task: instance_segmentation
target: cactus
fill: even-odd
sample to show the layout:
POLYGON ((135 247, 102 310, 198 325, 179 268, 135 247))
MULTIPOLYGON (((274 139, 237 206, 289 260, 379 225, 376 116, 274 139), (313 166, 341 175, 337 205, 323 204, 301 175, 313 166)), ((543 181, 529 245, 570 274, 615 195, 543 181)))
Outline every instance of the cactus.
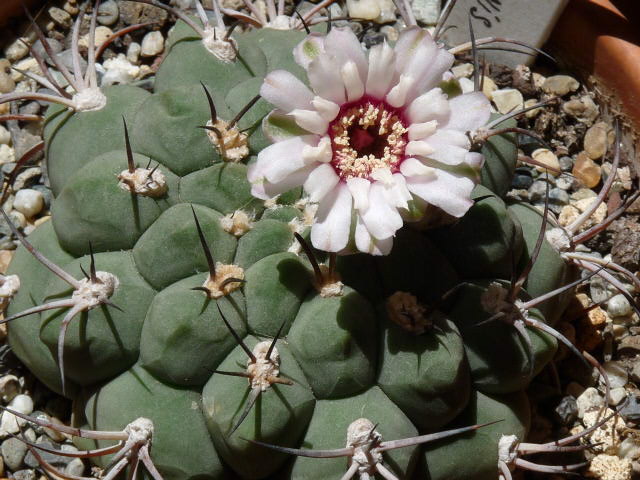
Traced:
MULTIPOLYGON (((350 30, 334 28, 326 35, 296 31, 322 19, 287 16, 273 5, 269 20, 225 10, 257 27, 235 32, 225 25, 217 1, 213 27, 199 3, 195 19, 153 0, 143 0, 179 15, 152 93, 125 85, 98 90, 92 63, 85 75, 67 72, 78 93, 72 97, 61 89, 47 115, 44 137, 54 195, 53 219, 24 239, 9 269, 22 283, 6 314, 12 348, 30 370, 49 388, 74 400, 77 441, 111 480, 128 466, 134 476, 140 461, 155 479, 368 478, 496 479, 516 467, 536 468, 516 455, 536 451, 526 440, 529 410, 524 389, 552 358, 560 341, 584 358, 554 327, 576 277, 575 263, 603 276, 609 273, 563 248, 558 252, 545 240, 547 213, 505 201, 517 156, 512 115, 490 118, 489 103, 480 92, 464 93, 446 73, 454 57, 415 24, 402 33, 396 50, 385 44, 364 52, 350 30), (89 91, 100 100, 88 106, 77 98, 89 91)), ((36 457, 39 447, 26 441, 36 457)))

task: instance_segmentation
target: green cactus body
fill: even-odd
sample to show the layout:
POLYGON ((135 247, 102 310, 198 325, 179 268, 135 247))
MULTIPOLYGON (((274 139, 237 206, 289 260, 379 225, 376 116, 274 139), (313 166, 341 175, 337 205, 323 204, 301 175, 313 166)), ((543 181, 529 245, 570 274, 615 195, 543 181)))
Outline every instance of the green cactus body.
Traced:
MULTIPOLYGON (((265 74, 280 67, 307 79, 290 52, 305 36, 300 33, 265 29, 235 34, 240 58, 229 64, 213 57, 184 25, 178 24, 169 41, 169 53, 157 75, 154 94, 126 86, 107 90, 108 104, 102 111, 71 114, 52 107, 46 126, 47 155, 55 197, 53 222, 42 225, 30 238, 36 247, 78 279, 89 266, 92 247, 97 270, 115 274, 119 283, 111 299, 120 310, 103 304, 72 319, 64 340, 66 390, 91 429, 121 429, 136 416, 150 417, 155 425, 152 459, 166 480, 286 478, 291 479, 340 478, 348 464, 344 458, 319 460, 274 453, 250 440, 295 448, 344 448, 348 424, 363 416, 377 424, 385 441, 486 421, 506 420, 472 434, 423 447, 417 446, 385 452, 385 464, 401 477, 495 480, 499 434, 527 435, 528 419, 523 390, 554 354, 555 341, 531 329, 534 364, 530 370, 521 339, 509 324, 474 325, 489 317, 479 299, 491 281, 510 278, 512 260, 526 258, 537 235, 537 225, 523 206, 506 206, 503 201, 515 163, 515 148, 507 136, 492 138, 485 147, 487 162, 473 196, 476 203, 460 221, 425 232, 407 225, 398 232, 389 256, 354 255, 338 258, 337 271, 341 277, 327 293, 294 239, 294 232, 309 237, 308 212, 297 187, 279 197, 278 202, 262 202, 252 196, 246 168, 269 143, 260 126, 271 107, 264 99, 257 102, 237 126, 248 131, 248 155, 238 163, 226 161, 202 128, 211 118, 201 81, 209 89, 219 117, 227 121, 258 93, 265 74), (224 323, 225 319, 250 349, 278 334, 279 372, 271 376, 286 382, 263 384, 260 392, 246 379, 214 372, 244 372, 249 360, 224 323), (128 168, 122 133, 122 115, 131 126, 131 144, 138 167, 150 160, 166 178, 166 192, 157 198, 133 194, 118 184, 118 174, 128 168), (214 281, 193 219, 196 215, 219 272, 230 270, 233 292, 216 297, 201 290, 214 281), (253 394, 258 398, 237 431, 230 433, 253 394), (442 298, 462 282, 468 282, 454 292, 455 303, 442 298)), ((64 309, 56 309, 11 322, 9 338, 15 352, 44 384, 61 393, 56 350, 64 309)), ((23 286, 7 312, 8 316, 46 301, 69 297, 72 290, 20 247, 9 271, 23 276, 23 286)), ((543 251, 545 273, 534 268, 527 286, 535 296, 554 289, 565 276, 564 262, 547 249, 543 251)))

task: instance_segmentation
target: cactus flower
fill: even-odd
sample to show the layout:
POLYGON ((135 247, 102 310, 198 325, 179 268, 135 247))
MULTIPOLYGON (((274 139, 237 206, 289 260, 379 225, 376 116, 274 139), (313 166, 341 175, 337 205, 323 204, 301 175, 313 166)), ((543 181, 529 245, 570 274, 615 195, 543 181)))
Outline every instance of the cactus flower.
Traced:
POLYGON ((483 161, 482 154, 469 151, 472 145, 466 133, 485 125, 490 115, 490 103, 481 92, 473 92, 449 98, 438 86, 454 62, 453 56, 434 41, 428 32, 416 26, 402 31, 394 49, 386 43, 372 47, 367 54, 350 28, 333 28, 327 35, 311 34, 293 50, 296 60, 306 71, 310 88, 288 71, 278 70, 269 72, 261 88, 261 96, 277 108, 262 122, 265 133, 274 143, 260 152, 256 162, 250 166, 248 175, 254 197, 266 199, 301 185, 310 201, 318 204, 310 238, 316 248, 330 252, 349 253, 356 250, 382 256, 390 251, 396 231, 407 221, 421 221, 434 207, 454 217, 462 217, 472 204, 470 197, 483 161))

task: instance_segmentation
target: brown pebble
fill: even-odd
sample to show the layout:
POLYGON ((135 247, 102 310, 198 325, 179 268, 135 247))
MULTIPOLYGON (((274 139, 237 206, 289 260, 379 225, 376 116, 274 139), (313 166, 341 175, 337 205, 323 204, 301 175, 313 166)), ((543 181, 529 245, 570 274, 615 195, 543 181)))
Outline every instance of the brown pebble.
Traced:
POLYGON ((609 128, 607 124, 603 122, 598 122, 588 129, 585 135, 584 142, 584 150, 591 159, 598 159, 603 157, 607 149, 609 128))
POLYGON ((606 324, 608 315, 602 308, 598 306, 590 310, 587 315, 590 325, 597 326, 601 325, 606 324))
POLYGON ((12 92, 15 88, 15 82, 12 77, 11 72, 11 63, 6 59, 0 59, 0 93, 4 94, 12 92))
POLYGON ((598 185, 601 179, 601 169, 590 157, 587 153, 583 151, 578 154, 574 163, 572 173, 586 188, 592 188, 598 185))

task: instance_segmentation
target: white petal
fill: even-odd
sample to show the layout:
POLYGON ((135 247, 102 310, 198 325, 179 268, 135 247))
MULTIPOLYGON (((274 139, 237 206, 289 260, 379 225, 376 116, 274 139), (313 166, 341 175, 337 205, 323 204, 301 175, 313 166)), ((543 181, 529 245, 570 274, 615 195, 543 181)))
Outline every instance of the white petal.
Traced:
POLYGON ((399 73, 404 72, 407 66, 426 37, 430 37, 430 34, 424 29, 417 27, 410 27, 404 29, 400 34, 395 46, 396 60, 396 69, 399 73))
POLYGON ((310 173, 304 184, 304 189, 309 195, 310 202, 318 202, 322 200, 328 192, 334 189, 334 188, 339 181, 339 178, 331 165, 325 163, 318 166, 310 173))
POLYGON ((406 158, 400 166, 400 170, 402 174, 406 177, 419 176, 430 176, 435 177, 436 169, 433 168, 424 164, 416 158, 406 158))
POLYGON ((397 173, 393 175, 394 183, 392 187, 388 191, 388 197, 390 201, 398 208, 408 209, 408 203, 412 198, 412 196, 406 185, 406 181, 404 177, 401 173, 397 173))
POLYGON ((454 60, 454 56, 445 49, 438 47, 434 56, 430 57, 428 69, 417 78, 419 79, 416 85, 416 92, 424 92, 437 86, 443 79, 444 74, 452 67, 454 60))
POLYGON ((361 218, 358 215, 355 233, 356 248, 361 252, 373 255, 385 255, 389 254, 393 245, 393 237, 381 240, 377 240, 372 237, 368 231, 361 218))
POLYGON ((340 67, 338 63, 327 55, 325 54, 319 56, 309 64, 307 72, 310 84, 313 90, 318 96, 340 105, 345 103, 345 98, 344 85, 340 73, 340 67))
POLYGON ((364 51, 357 37, 349 27, 333 27, 325 38, 324 45, 326 54, 335 58, 340 68, 349 62, 353 62, 356 66, 360 77, 363 80, 367 78, 367 70, 368 66, 364 51))
POLYGON ((372 183, 368 180, 363 178, 356 177, 347 179, 346 183, 353 198, 354 204, 354 209, 361 211, 366 210, 369 206, 369 190, 372 183))
POLYGON ((293 172, 308 165, 303 156, 303 151, 305 146, 317 143, 317 136, 309 136, 295 137, 271 145, 263 149, 258 155, 257 163, 259 166, 261 174, 271 183, 276 183, 280 182, 293 172))
POLYGON ((440 208, 447 213, 455 217, 462 217, 473 204, 470 195, 475 183, 469 178, 452 174, 442 170, 438 170, 436 178, 431 177, 413 177, 407 178, 407 186, 410 191, 427 202, 440 208))
POLYGON ((316 162, 326 163, 331 161, 333 153, 331 147, 331 139, 327 136, 323 136, 316 146, 308 145, 303 146, 302 155, 305 164, 310 164, 316 162))
POLYGON ((274 109, 262 119, 262 131, 266 138, 272 143, 274 143, 288 139, 292 137, 304 135, 308 133, 297 125, 294 118, 286 114, 280 110, 274 109))
POLYGON ((413 86, 415 82, 414 78, 406 76, 404 74, 400 76, 400 79, 397 85, 393 87, 386 97, 387 102, 393 107, 398 108, 404 105, 407 99, 409 92, 413 86))
POLYGON ((425 141, 410 141, 407 145, 405 151, 406 155, 430 156, 435 150, 430 144, 425 141))
POLYGON ((302 185, 315 167, 315 165, 309 165, 292 173, 280 182, 272 183, 268 181, 260 174, 259 167, 256 163, 249 166, 249 174, 254 180, 250 179, 252 184, 251 191, 252 195, 258 198, 265 200, 286 192, 294 188, 302 185))
POLYGON ((491 106, 489 101, 483 93, 479 92, 474 92, 457 96, 449 101, 449 105, 451 112, 448 122, 442 126, 444 128, 458 130, 463 132, 472 131, 487 124, 489 120, 491 112, 491 106))
POLYGON ((327 122, 331 122, 338 115, 340 108, 336 103, 330 101, 316 95, 312 101, 312 105, 316 110, 327 122))
POLYGON ((328 127, 328 123, 316 110, 311 110, 294 109, 290 113, 295 119, 297 125, 309 132, 321 135, 326 134, 328 127))
POLYGON ((311 235, 311 240, 314 247, 318 249, 330 252, 336 252, 345 248, 348 242, 351 222, 352 206, 352 197, 345 183, 340 182, 333 191, 326 195, 320 204, 316 216, 316 223, 312 226, 311 235))
POLYGON ((324 52, 324 35, 317 32, 312 32, 294 48, 293 53, 295 62, 306 70, 310 62, 318 56, 319 54, 324 52))
POLYGON ((426 156, 439 162, 449 165, 459 165, 465 162, 468 151, 470 147, 470 142, 467 136, 463 133, 459 131, 453 130, 438 129, 435 133, 426 139, 432 148, 432 152, 426 156))
POLYGON ((364 93, 364 85, 357 68, 356 64, 352 61, 348 61, 341 67, 341 76, 344 83, 348 101, 352 101, 360 99, 364 93))
POLYGON ((375 180, 382 183, 386 185, 393 185, 393 177, 390 168, 386 167, 381 167, 372 171, 370 176, 375 180))
POLYGON ((469 164, 473 168, 477 170, 481 169, 484 163, 484 157, 481 153, 475 152, 468 152, 465 158, 465 163, 469 164))
POLYGON ((366 93, 378 99, 383 99, 390 89, 395 77, 395 72, 394 68, 395 60, 395 54, 392 48, 385 42, 371 48, 369 52, 369 64, 368 75, 366 83, 366 93))
POLYGON ((386 198, 385 191, 386 187, 379 182, 375 182, 370 186, 369 201, 369 208, 360 214, 367 229, 372 236, 377 239, 385 239, 394 236, 396 231, 402 227, 403 223, 402 219, 396 208, 391 206, 386 198))
POLYGON ((267 75, 260 89, 260 95, 270 103, 287 113, 295 109, 309 109, 314 95, 300 80, 288 71, 280 70, 275 70, 267 75))
POLYGON ((415 123, 410 125, 408 131, 409 140, 418 140, 423 139, 431 135, 436 131, 438 123, 435 119, 431 121, 422 123, 415 123))
POLYGON ((419 123, 428 122, 434 120, 438 121, 438 124, 444 124, 448 121, 450 113, 449 101, 440 88, 434 88, 421 95, 412 101, 407 110, 408 117, 411 123, 419 123))

